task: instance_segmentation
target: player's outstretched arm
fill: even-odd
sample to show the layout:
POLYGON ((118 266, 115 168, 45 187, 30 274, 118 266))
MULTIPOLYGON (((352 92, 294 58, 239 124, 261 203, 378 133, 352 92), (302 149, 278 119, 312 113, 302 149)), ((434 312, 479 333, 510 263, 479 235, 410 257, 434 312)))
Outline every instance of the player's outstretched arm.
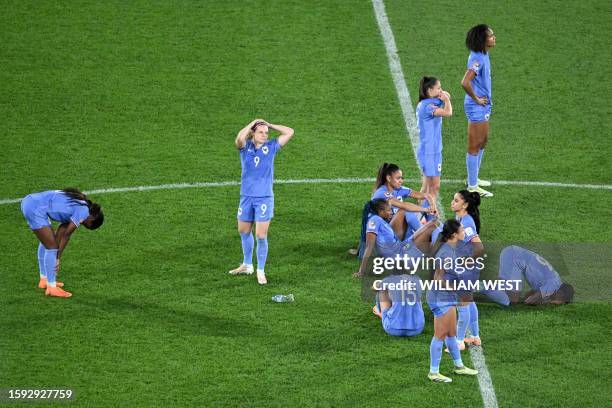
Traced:
POLYGON ((294 130, 292 128, 285 126, 281 125, 277 125, 268 123, 269 128, 270 128, 281 133, 278 137, 277 140, 281 147, 288 143, 291 138, 292 138, 294 134, 294 130))
POLYGON ((262 119, 255 119, 252 121, 242 129, 239 132, 236 138, 235 142, 237 149, 241 149, 245 146, 246 142, 249 137, 252 127, 258 122, 267 123, 262 119))
POLYGON ((71 222, 67 222, 60 225, 57 230, 55 236, 58 247, 57 258, 57 269, 59 272, 59 264, 61 256, 67 245, 69 241, 72 234, 77 228, 75 224, 71 222))
POLYGON ((365 276, 366 268, 370 257, 371 257, 376 241, 376 234, 369 231, 366 235, 366 245, 361 263, 358 272, 354 273, 353 277, 359 278, 365 276))
POLYGON ((427 208, 411 203, 397 200, 397 199, 392 198, 388 200, 388 201, 391 206, 403 209, 408 212, 423 212, 427 213, 436 214, 437 210, 434 205, 433 207, 427 208))

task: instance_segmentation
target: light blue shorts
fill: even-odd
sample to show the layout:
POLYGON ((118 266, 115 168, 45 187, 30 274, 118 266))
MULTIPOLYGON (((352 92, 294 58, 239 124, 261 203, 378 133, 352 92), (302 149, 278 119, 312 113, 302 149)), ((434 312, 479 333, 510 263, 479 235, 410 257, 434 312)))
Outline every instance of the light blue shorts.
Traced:
POLYGON ((51 227, 51 222, 45 210, 45 207, 40 205, 38 201, 34 199, 30 194, 22 200, 21 205, 21 209, 24 216, 31 230, 36 230, 40 229, 44 227, 51 227))
POLYGON ((441 176, 442 162, 442 153, 437 153, 435 154, 419 154, 418 157, 419 166, 424 176, 431 177, 437 177, 441 176))
POLYGON ((465 103, 464 106, 466 116, 469 122, 471 123, 488 122, 491 114, 491 104, 485 105, 479 105, 475 103, 465 103))
POLYGON ((241 196, 237 216, 238 220, 246 222, 262 222, 269 221, 273 218, 274 208, 274 196, 262 197, 257 197, 241 196))

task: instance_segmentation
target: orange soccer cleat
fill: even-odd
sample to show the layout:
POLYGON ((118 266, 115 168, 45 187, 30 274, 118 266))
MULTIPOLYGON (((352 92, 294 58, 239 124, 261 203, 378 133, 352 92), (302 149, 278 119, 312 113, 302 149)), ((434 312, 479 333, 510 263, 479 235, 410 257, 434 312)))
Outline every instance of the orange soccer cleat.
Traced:
POLYGON ((59 297, 63 297, 67 298, 72 296, 72 293, 66 291, 58 287, 53 287, 47 286, 45 293, 46 296, 59 297))
MULTIPOLYGON (((40 278, 38 285, 38 288, 42 289, 46 289, 47 287, 47 279, 45 278, 40 278)), ((64 286, 64 283, 57 281, 56 284, 56 286, 61 288, 62 287, 64 286)))

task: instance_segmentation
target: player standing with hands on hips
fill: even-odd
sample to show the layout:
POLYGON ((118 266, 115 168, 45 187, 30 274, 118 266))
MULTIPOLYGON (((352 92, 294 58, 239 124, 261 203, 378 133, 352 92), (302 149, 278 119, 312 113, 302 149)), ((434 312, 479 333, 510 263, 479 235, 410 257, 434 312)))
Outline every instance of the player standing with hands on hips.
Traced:
POLYGON ((246 274, 252 274, 254 270, 252 261, 254 242, 252 234, 253 223, 256 223, 255 232, 257 240, 257 279, 259 284, 267 284, 265 272, 265 266, 268 250, 267 234, 274 210, 273 181, 274 165, 274 158, 279 149, 289 142, 294 133, 294 129, 281 125, 271 124, 262 119, 255 119, 241 130, 238 134, 235 141, 236 147, 239 149, 242 169, 241 182, 240 201, 237 215, 238 221, 238 231, 241 237, 243 254, 243 263, 237 268, 228 272, 233 275, 246 274), (281 133, 276 139, 268 140, 269 128, 281 133))
POLYGON ((468 192, 476 192, 485 197, 493 197, 492 193, 482 188, 482 186, 490 186, 490 182, 478 179, 479 171, 485 147, 488 141, 489 125, 492 104, 491 79, 491 68, 489 56, 489 52, 496 44, 496 38, 489 26, 482 24, 469 29, 466 39, 466 47, 471 51, 467 63, 467 70, 461 84, 466 93, 464 101, 465 112, 468 120, 468 151, 466 155, 467 179, 468 192))

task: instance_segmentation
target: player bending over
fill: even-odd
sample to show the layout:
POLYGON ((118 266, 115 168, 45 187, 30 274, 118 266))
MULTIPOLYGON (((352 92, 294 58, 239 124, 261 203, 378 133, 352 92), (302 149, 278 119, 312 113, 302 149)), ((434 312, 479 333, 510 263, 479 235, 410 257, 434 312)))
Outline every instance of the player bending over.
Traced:
MULTIPOLYGON (((499 279, 504 280, 518 280, 522 289, 526 280, 531 289, 525 294, 524 303, 530 305, 553 304, 559 305, 570 303, 574 295, 574 289, 572 285, 562 282, 559 275, 548 261, 538 254, 527 249, 513 245, 503 249, 500 254, 499 279)), ((521 291, 488 290, 482 292, 495 302, 507 306, 521 302, 521 291)))
POLYGON ((104 223, 104 216, 100 206, 90 201, 85 194, 74 188, 69 188, 62 190, 53 190, 30 194, 21 201, 21 210, 29 226, 40 242, 38 248, 39 281, 38 287, 45 290, 45 295, 57 297, 69 297, 73 294, 60 288, 64 285, 56 280, 56 275, 60 269, 60 260, 73 232, 81 225, 93 231, 98 228, 104 223), (61 223, 54 232, 50 219, 51 220, 61 223))

